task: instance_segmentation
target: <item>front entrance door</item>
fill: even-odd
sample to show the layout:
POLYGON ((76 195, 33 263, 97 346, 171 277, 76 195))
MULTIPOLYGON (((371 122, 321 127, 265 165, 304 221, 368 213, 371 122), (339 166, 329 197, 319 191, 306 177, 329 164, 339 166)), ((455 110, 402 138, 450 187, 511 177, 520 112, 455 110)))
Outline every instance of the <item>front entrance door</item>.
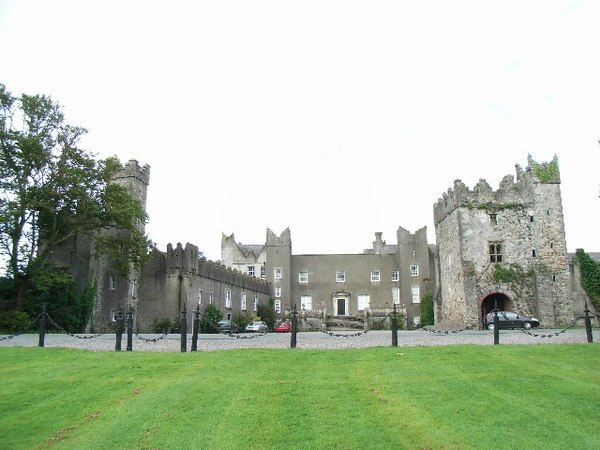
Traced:
POLYGON ((337 315, 341 316, 345 316, 346 314, 346 299, 344 298, 337 298, 337 315))

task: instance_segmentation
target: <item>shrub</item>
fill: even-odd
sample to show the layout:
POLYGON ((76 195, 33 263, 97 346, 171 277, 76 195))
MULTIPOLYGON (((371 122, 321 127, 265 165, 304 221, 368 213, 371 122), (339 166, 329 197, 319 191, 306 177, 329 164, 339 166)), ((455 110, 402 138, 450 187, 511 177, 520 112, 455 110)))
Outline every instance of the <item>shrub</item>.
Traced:
POLYGON ((223 317, 223 313, 213 304, 208 304, 204 312, 200 321, 200 329, 202 333, 218 333, 218 329, 217 324, 223 317))
POLYGON ((27 313, 22 311, 15 310, 11 310, 2 314, 0 318, 0 329, 11 333, 15 333, 24 331, 32 324, 31 319, 27 313))

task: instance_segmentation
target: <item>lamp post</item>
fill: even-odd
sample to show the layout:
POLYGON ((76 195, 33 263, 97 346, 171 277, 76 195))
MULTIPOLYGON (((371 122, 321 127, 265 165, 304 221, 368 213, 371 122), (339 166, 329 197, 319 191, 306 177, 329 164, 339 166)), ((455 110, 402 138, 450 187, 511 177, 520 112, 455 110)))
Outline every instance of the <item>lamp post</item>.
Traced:
POLYGON ((294 303, 292 307, 293 308, 291 313, 292 315, 291 338, 290 347, 292 348, 296 348, 296 343, 297 325, 297 321, 298 311, 297 311, 295 303, 294 303))
POLYGON ((197 307, 194 311, 193 327, 192 340, 191 350, 192 352, 196 352, 198 348, 198 343, 199 325, 200 309, 200 305, 199 303, 197 307))
POLYGON ((498 345, 499 343, 499 321, 497 304, 497 300, 495 300, 494 308, 493 310, 494 314, 493 323, 494 341, 494 345, 498 345))
POLYGON ((584 319, 586 330, 587 339, 588 343, 593 343, 592 327, 591 326, 590 312, 588 308, 587 301, 585 301, 585 308, 584 312, 585 316, 584 319))
POLYGON ((398 345, 398 313, 395 301, 393 304, 393 310, 391 314, 391 320, 392 342, 392 346, 397 347, 398 345))

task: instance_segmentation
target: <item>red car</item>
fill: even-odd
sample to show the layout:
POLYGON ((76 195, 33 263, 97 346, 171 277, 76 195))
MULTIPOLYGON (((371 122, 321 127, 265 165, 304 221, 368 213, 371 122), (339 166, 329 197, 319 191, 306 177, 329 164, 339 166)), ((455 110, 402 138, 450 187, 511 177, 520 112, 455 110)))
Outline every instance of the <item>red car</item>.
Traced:
POLYGON ((278 324, 277 324, 274 329, 275 332, 291 332, 291 324, 287 322, 283 322, 278 324))

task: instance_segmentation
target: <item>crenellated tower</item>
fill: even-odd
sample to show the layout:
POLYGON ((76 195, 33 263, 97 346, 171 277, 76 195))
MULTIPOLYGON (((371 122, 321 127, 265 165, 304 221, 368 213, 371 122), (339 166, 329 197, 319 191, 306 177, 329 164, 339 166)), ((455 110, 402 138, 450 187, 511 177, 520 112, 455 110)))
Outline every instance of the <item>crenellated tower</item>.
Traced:
POLYGON ((507 175, 502 179, 498 190, 494 191, 485 180, 480 180, 472 191, 459 180, 434 204, 434 220, 439 262, 437 266, 440 290, 437 300, 437 320, 452 320, 477 328, 486 314, 496 305, 501 309, 509 309, 537 316, 544 326, 559 326, 573 318, 572 304, 569 293, 570 278, 568 265, 558 162, 557 157, 547 163, 537 163, 529 155, 526 170, 516 165, 516 182, 513 176, 507 175))

